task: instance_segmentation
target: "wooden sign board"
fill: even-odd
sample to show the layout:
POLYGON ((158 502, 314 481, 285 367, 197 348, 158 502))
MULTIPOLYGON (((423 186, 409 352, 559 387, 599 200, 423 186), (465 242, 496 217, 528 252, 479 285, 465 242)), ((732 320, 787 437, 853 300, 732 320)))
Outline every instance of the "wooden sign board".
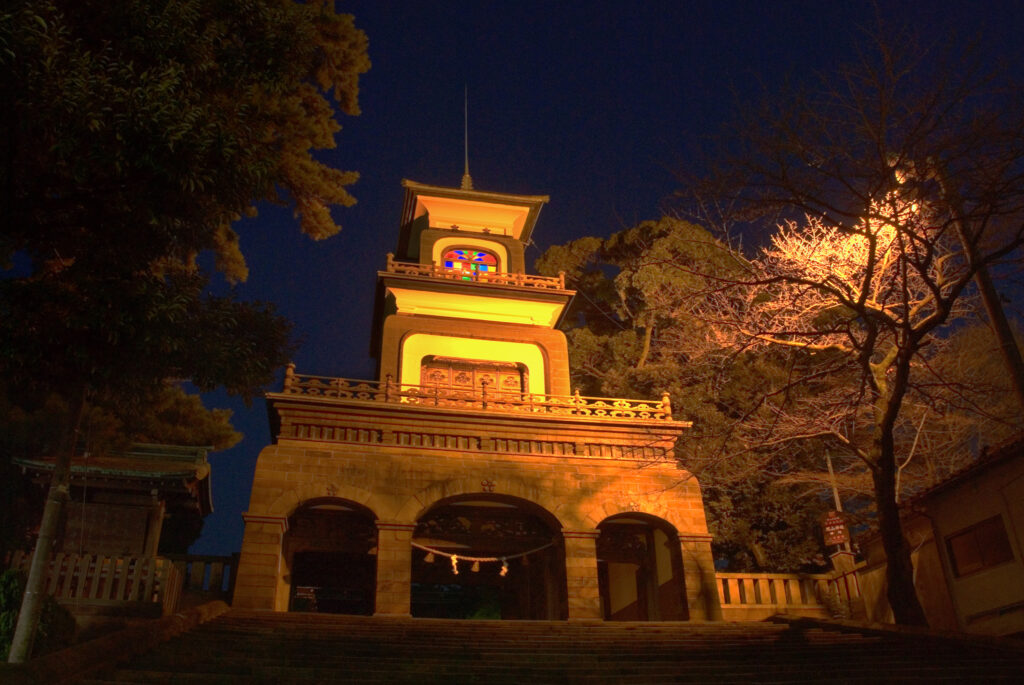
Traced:
POLYGON ((832 511, 822 517, 821 523, 824 536, 825 546, 838 545, 849 542, 850 538, 848 529, 843 519, 838 512, 832 511))

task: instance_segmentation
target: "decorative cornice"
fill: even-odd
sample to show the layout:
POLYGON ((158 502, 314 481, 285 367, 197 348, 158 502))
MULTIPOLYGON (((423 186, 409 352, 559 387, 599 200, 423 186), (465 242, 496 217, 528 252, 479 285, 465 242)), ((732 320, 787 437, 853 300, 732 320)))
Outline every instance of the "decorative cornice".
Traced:
POLYGON ((243 521, 248 525, 249 523, 271 525, 279 525, 281 529, 281 533, 287 532, 288 528, 288 517, 276 515, 258 514, 243 511, 242 515, 243 521))

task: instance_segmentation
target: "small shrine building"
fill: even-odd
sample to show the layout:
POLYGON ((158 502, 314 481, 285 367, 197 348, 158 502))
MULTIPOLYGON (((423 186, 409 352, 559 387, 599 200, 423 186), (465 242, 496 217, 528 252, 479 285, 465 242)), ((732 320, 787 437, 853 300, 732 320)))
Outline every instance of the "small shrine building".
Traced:
POLYGON ((655 620, 713 620, 721 617, 708 532, 699 484, 674 461, 674 442, 690 424, 672 419, 669 396, 654 401, 585 397, 571 391, 566 338, 557 327, 573 295, 561 277, 527 275, 523 254, 546 197, 486 192, 403 181, 405 196, 396 252, 379 273, 373 343, 378 353, 378 379, 366 381, 308 375, 289 368, 281 391, 266 394, 274 442, 259 454, 248 511, 233 606, 256 609, 458 618, 655 620))

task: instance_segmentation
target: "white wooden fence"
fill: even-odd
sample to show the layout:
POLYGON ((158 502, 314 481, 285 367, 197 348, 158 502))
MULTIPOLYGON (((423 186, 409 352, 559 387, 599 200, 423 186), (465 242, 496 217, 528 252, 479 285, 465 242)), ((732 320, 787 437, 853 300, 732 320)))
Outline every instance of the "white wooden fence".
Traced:
MULTIPOLYGON (((138 604, 161 605, 164 616, 176 610, 182 587, 182 575, 170 560, 158 557, 117 557, 93 554, 55 553, 51 560, 45 584, 45 592, 65 604, 69 603, 99 605, 138 604)), ((28 572, 33 554, 19 551, 12 556, 11 567, 28 572)))

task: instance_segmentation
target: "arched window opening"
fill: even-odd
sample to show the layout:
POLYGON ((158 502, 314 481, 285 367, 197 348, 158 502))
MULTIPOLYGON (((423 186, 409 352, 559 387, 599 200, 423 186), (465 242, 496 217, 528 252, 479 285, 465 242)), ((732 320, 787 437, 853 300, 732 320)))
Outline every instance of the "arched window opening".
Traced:
POLYGON ((414 617, 468 619, 513 619, 558 620, 567 618, 567 606, 564 548, 560 527, 550 514, 525 500, 482 494, 453 498, 434 506, 418 520, 413 539, 411 611, 414 617))
POLYGON ((675 529, 662 519, 642 514, 622 514, 605 520, 598 526, 600 533, 597 544, 599 589, 604 620, 644 621, 649 620, 688 620, 680 545, 675 529))
POLYGON ((475 280, 478 274, 485 274, 497 272, 498 268, 498 260, 495 254, 488 251, 471 248, 454 248, 446 251, 442 256, 442 264, 445 269, 462 275, 462 280, 475 280))
POLYGON ((334 498, 324 498, 305 503, 289 519, 289 527, 285 542, 285 557, 290 568, 290 586, 289 611, 297 611, 362 615, 372 615, 374 611, 376 582, 377 529, 373 513, 357 504, 334 498))

